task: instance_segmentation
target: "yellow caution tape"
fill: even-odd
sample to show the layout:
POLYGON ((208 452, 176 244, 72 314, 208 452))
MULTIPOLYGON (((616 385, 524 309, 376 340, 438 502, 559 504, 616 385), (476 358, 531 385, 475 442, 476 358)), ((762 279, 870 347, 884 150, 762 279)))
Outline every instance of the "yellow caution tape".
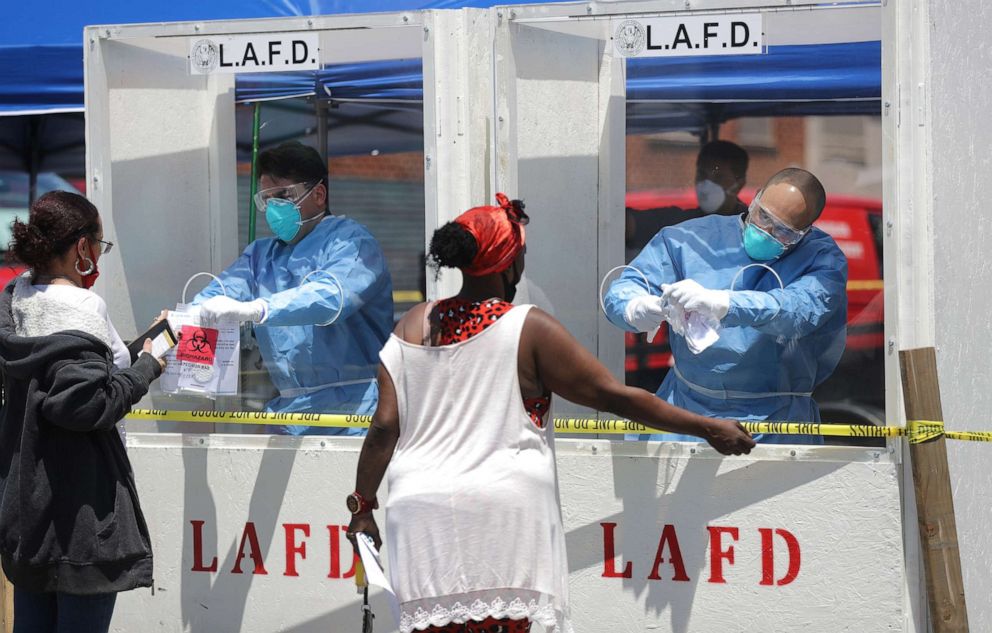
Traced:
POLYGON ((987 442, 992 442, 992 432, 978 432, 956 431, 946 431, 944 436, 948 439, 964 441, 987 442))
POLYGON ((289 413, 253 412, 184 411, 136 409, 125 418, 129 420, 137 420, 200 423, 262 425, 302 425, 316 427, 349 428, 368 428, 372 419, 372 415, 344 414, 289 413))
POLYGON ((945 435, 944 425, 942 421, 928 421, 912 420, 907 422, 907 435, 909 443, 914 444, 922 443, 933 440, 945 435))
POLYGON ((418 303, 424 301, 424 295, 418 290, 397 290, 392 292, 394 303, 418 303))
POLYGON ((554 430, 559 433, 586 434, 630 434, 660 433, 661 431, 637 422, 624 419, 600 419, 578 418, 554 418, 554 430))
POLYGON ((945 435, 943 422, 914 420, 908 422, 907 427, 862 425, 782 422, 742 422, 743 426, 753 434, 761 433, 772 434, 870 438, 906 437, 911 444, 926 442, 945 435))
POLYGON ((908 433, 904 427, 841 424, 803 423, 789 422, 746 421, 741 423, 751 434, 771 434, 821 436, 846 437, 880 438, 904 436, 908 433))
MULTIPOLYGON (((942 421, 912 420, 906 427, 853 424, 837 424, 755 421, 741 422, 742 426, 753 434, 767 434, 869 438, 907 437, 910 443, 923 443, 943 436, 948 439, 965 441, 992 442, 992 432, 945 431, 942 421)), ((372 415, 344 414, 246 412, 183 411, 136 409, 125 419, 135 420, 197 423, 263 425, 298 425, 333 428, 368 428, 372 420, 372 415)), ((662 432, 637 422, 622 419, 554 418, 555 432, 575 434, 657 434, 662 432)))

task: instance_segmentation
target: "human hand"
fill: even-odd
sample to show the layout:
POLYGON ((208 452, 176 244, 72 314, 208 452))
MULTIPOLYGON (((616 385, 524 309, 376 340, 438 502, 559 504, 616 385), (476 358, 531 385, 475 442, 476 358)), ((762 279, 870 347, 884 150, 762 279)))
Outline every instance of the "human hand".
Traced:
MULTIPOLYGON (((142 352, 153 356, 153 342, 151 338, 146 338, 143 344, 142 352)), ((166 362, 164 358, 155 358, 163 371, 166 367, 166 362)))
POLYGON ((163 309, 157 317, 153 320, 149 326, 149 328, 153 327, 162 321, 167 319, 169 314, 169 310, 163 309))
POLYGON ((654 295, 639 295, 629 300, 624 310, 624 318, 627 323, 641 332, 650 332, 658 328, 667 315, 662 298, 654 295))
POLYGON ((722 320, 729 311, 730 303, 730 292, 725 290, 714 290, 706 289, 697 282, 691 279, 686 279, 667 287, 663 294, 663 298, 680 306, 687 313, 698 312, 712 317, 718 321, 722 320))
POLYGON ((717 451, 725 455, 732 455, 749 454, 756 444, 749 433, 738 421, 722 419, 708 419, 704 426, 704 433, 702 437, 717 451))
POLYGON ((216 296, 208 299, 200 305, 200 313, 202 320, 208 324, 214 324, 223 319, 233 320, 239 322, 250 321, 256 323, 262 322, 266 312, 266 305, 264 301, 259 299, 248 302, 242 302, 223 296, 216 296))
POLYGON ((382 542, 380 536, 379 529, 377 525, 372 512, 368 512, 357 515, 353 515, 346 534, 346 538, 350 541, 357 555, 358 547, 356 537, 357 532, 363 532, 372 538, 375 546, 378 551, 381 547, 382 542))

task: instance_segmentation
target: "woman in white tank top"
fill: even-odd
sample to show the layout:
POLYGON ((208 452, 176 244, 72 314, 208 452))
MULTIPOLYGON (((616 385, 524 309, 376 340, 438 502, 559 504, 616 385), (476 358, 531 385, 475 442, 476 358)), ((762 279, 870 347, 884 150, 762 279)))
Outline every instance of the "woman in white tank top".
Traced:
POLYGON ((553 424, 548 424, 551 392, 580 404, 635 419, 654 428, 698 435, 724 454, 748 453, 754 442, 737 422, 702 417, 669 405, 646 391, 623 386, 551 316, 532 306, 510 304, 523 271, 526 215, 522 203, 497 194, 499 206, 474 208, 434 232, 429 254, 434 265, 461 269, 464 285, 455 297, 414 307, 399 323, 380 355, 380 401, 359 459, 356 490, 347 500, 353 514, 348 537, 363 531, 382 544, 372 511, 380 481, 388 474, 386 533, 390 579, 401 605, 400 632, 465 633, 487 632, 525 633, 535 621, 547 631, 569 631, 568 574, 553 447, 553 424))

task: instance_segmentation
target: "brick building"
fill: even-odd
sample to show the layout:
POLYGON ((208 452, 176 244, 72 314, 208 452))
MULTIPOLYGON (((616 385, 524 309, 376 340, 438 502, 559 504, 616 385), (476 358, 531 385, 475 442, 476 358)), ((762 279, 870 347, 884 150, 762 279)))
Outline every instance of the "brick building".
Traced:
MULTIPOLYGON (((757 187, 776 171, 786 166, 802 166, 821 176, 829 192, 873 196, 881 196, 881 144, 879 119, 871 117, 785 117, 741 119, 728 122, 721 127, 720 137, 741 144, 751 156, 748 186, 757 187)), ((694 162, 699 146, 698 137, 684 132, 627 136, 627 188, 631 191, 659 188, 677 188, 693 186, 694 162)), ((423 182, 423 158, 420 152, 340 157, 330 159, 331 179, 414 183, 423 182)))

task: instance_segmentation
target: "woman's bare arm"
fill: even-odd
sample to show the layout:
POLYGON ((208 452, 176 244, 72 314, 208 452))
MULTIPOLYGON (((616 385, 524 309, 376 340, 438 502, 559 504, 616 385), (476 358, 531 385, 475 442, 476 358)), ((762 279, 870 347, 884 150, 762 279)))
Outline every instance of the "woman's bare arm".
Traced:
POLYGON ((671 405, 645 390, 623 385, 555 319, 541 310, 533 308, 528 315, 521 339, 521 358, 532 357, 541 382, 553 392, 577 404, 611 412, 654 428, 675 433, 695 435, 709 442, 715 449, 724 454, 748 453, 755 443, 738 422, 705 417, 671 405))
MULTIPOLYGON (((378 371, 379 401, 370 427, 363 444, 358 463, 355 490, 364 498, 370 500, 375 498, 395 449, 399 436, 399 428, 398 405, 394 386, 391 376, 381 364, 378 371)), ((354 545, 354 533, 360 531, 369 534, 375 542, 377 548, 382 545, 378 527, 371 512, 353 516, 348 531, 348 537, 354 545)))

